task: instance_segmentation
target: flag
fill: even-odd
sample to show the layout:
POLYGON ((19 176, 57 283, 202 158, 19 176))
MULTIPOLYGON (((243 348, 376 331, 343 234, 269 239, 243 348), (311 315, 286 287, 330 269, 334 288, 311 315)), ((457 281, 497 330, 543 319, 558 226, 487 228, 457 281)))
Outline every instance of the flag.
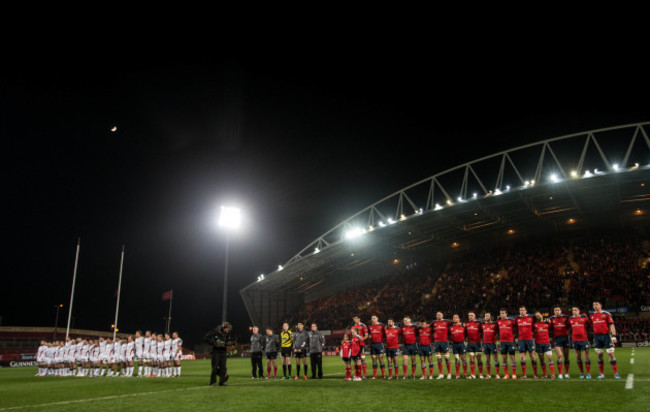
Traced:
POLYGON ((164 301, 169 300, 172 298, 172 290, 167 291, 163 292, 162 296, 162 300, 164 301))

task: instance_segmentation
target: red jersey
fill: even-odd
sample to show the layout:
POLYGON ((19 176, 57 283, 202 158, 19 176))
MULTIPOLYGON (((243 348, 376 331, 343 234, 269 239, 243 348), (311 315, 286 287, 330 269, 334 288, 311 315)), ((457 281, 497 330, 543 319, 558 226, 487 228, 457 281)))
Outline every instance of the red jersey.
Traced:
POLYGON ((399 349, 399 337, 401 334, 401 329, 397 327, 393 326, 393 327, 385 327, 386 343, 386 349, 399 349))
POLYGON ((432 329, 430 326, 426 325, 424 326, 420 326, 417 331, 418 333, 418 343, 421 345, 430 345, 432 341, 431 339, 432 337, 432 329))
POLYGON ((342 341, 340 349, 340 356, 343 358, 350 358, 351 356, 351 342, 349 341, 342 341))
POLYGON ((417 331, 416 327, 412 325, 410 326, 403 326, 401 327, 402 339, 404 345, 411 345, 416 343, 417 331))
POLYGON ((436 320, 431 323, 434 333, 434 342, 449 342, 449 327, 452 321, 448 320, 436 320))
POLYGON ((609 312, 601 311, 600 313, 596 312, 589 317, 591 321, 593 329, 593 334, 610 334, 609 325, 614 323, 611 315, 609 312))
POLYGON ((574 317, 573 316, 569 318, 569 323, 571 327, 571 337, 572 341, 588 341, 588 335, 587 328, 590 323, 590 319, 584 316, 574 317))
POLYGON ((451 339, 453 343, 460 343, 465 341, 466 334, 465 327, 461 324, 457 324, 459 325, 453 325, 450 327, 451 339))
POLYGON ((360 344, 362 347, 365 346, 365 339, 368 335, 368 329, 365 324, 361 323, 360 324, 356 324, 351 327, 350 329, 356 329, 360 338, 360 344))
POLYGON ((516 323, 514 320, 507 318, 509 319, 498 319, 497 322, 499 329, 500 342, 514 342, 514 330, 516 323))
POLYGON ((384 326, 381 322, 376 325, 372 325, 372 324, 368 327, 370 336, 370 339, 372 343, 382 343, 384 338, 384 326))
POLYGON ((362 340, 357 336, 356 336, 352 338, 351 343, 351 356, 356 356, 360 354, 362 347, 361 342, 362 344, 362 340))
POLYGON ((491 321, 490 322, 482 323, 481 327, 483 335, 483 342, 487 344, 487 343, 491 344, 496 343, 497 324, 491 321))
POLYGON ((468 343, 481 343, 481 322, 475 321, 468 321, 465 325, 467 336, 468 343))
POLYGON ((529 315, 519 316, 515 317, 518 331, 518 338, 521 342, 521 340, 533 340, 533 329, 534 317, 529 315))
POLYGON ((546 344, 550 345, 550 341, 549 332, 551 324, 547 322, 542 322, 536 321, 533 325, 535 339, 534 340, 536 344, 546 344))
POLYGON ((569 315, 560 315, 558 316, 553 316, 550 318, 551 324, 551 330, 552 328, 554 338, 568 336, 569 330, 569 315))

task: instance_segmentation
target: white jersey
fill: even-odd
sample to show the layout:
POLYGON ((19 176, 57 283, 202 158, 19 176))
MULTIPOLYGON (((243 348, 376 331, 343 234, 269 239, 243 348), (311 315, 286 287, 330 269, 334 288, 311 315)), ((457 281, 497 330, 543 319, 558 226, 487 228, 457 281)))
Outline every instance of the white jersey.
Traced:
POLYGON ((111 341, 111 343, 106 342, 106 350, 105 354, 106 358, 109 358, 113 356, 114 354, 114 345, 111 341))
POLYGON ((134 356, 135 346, 135 342, 128 342, 126 346, 126 356, 131 358, 134 356))
POLYGON ((157 355, 160 357, 164 356, 163 355, 164 346, 164 342, 157 341, 156 350, 157 348, 157 355))
POLYGON ((40 345, 37 351, 36 357, 36 361, 39 362, 44 362, 45 356, 45 352, 47 348, 45 345, 40 345))
POLYGON ((171 339, 168 339, 164 341, 164 353, 167 354, 171 354, 171 347, 172 343, 171 339))
POLYGON ((107 343, 106 341, 101 341, 100 340, 98 349, 99 351, 99 355, 101 356, 105 356, 107 352, 106 353, 107 343))
POLYGON ((117 341, 116 340, 113 344, 113 349, 114 357, 118 362, 121 360, 119 360, 121 356, 121 346, 122 346, 121 342, 117 341))
POLYGON ((122 359, 126 358, 127 355, 128 343, 126 343, 122 342, 121 347, 121 355, 120 355, 122 359))
POLYGON ((143 337, 139 337, 135 339, 135 352, 137 357, 140 358, 141 358, 143 354, 144 344, 144 339, 143 337))
POLYGON ((150 337, 145 337, 144 340, 144 353, 149 355, 151 347, 152 343, 152 338, 150 337))
POLYGON ((76 344, 74 350, 74 358, 75 360, 79 360, 81 356, 82 349, 84 345, 83 342, 80 342, 76 344))
POLYGON ((173 339, 171 343, 171 349, 172 355, 176 354, 177 350, 178 352, 179 347, 182 347, 182 339, 178 338, 174 339, 173 339))
POLYGON ((90 349, 91 349, 90 345, 86 344, 83 344, 81 350, 81 359, 88 360, 89 356, 90 349))

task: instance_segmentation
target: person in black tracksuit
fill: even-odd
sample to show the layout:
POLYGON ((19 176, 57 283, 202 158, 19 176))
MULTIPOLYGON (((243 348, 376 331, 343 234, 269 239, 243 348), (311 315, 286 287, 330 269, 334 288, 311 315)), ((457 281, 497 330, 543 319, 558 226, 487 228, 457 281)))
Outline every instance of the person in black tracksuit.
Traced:
POLYGON ((252 378, 264 378, 263 367, 263 350, 265 342, 265 337, 259 333, 259 329, 256 325, 252 329, 252 334, 250 339, 251 343, 251 356, 252 374, 252 378))
POLYGON ((225 383, 228 379, 226 363, 227 357, 227 347, 232 345, 234 343, 231 337, 230 333, 232 329, 232 325, 228 322, 223 322, 223 323, 210 331, 204 336, 204 341, 212 346, 212 367, 210 379, 210 386, 214 386, 216 383, 216 376, 219 375, 219 386, 225 386, 225 383))

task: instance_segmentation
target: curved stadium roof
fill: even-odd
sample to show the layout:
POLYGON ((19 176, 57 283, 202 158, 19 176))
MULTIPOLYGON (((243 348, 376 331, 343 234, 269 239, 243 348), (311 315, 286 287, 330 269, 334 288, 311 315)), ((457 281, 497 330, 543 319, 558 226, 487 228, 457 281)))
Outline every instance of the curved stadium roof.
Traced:
POLYGON ((650 121, 566 135, 514 148, 459 165, 414 183, 368 206, 318 237, 276 270, 244 288, 240 292, 252 321, 257 324, 278 324, 285 314, 305 302, 393 273, 417 262, 441 260, 452 254, 463 253, 511 239, 597 227, 625 227, 647 224, 650 208, 650 121))

